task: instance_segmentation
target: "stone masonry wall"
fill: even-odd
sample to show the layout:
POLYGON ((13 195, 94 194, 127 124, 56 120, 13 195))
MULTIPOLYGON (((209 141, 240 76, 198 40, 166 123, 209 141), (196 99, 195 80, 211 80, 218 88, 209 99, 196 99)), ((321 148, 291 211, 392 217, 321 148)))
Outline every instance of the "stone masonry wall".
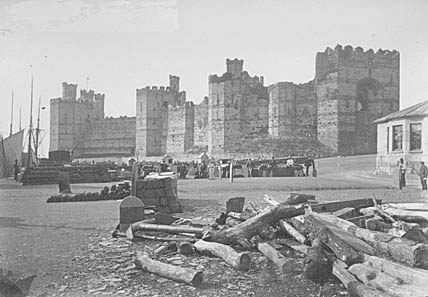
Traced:
POLYGON ((203 147, 208 145, 208 110, 209 100, 206 96, 203 101, 199 104, 194 106, 194 146, 203 147))
POLYGON ((274 138, 296 140, 314 140, 316 136, 316 118, 317 114, 316 99, 313 81, 303 84, 295 84, 291 82, 280 82, 273 85, 269 86, 269 134, 274 138))
POLYGON ((365 51, 360 47, 354 49, 350 46, 343 47, 339 45, 334 49, 328 48, 322 53, 317 53, 316 66, 316 89, 318 100, 318 140, 325 144, 336 152, 344 155, 376 152, 376 126, 372 123, 375 119, 399 109, 399 55, 397 51, 380 50, 375 53, 372 49, 365 51))
POLYGON ((167 146, 167 154, 184 154, 188 150, 193 148, 194 130, 194 107, 193 102, 186 102, 186 104, 181 106, 170 106, 168 109, 168 123, 167 146))
POLYGON ((116 118, 110 117, 99 121, 95 121, 88 125, 87 133, 84 137, 85 143, 81 146, 75 149, 74 157, 111 155, 120 156, 131 156, 135 155, 135 137, 136 117, 127 117, 125 116, 116 118))

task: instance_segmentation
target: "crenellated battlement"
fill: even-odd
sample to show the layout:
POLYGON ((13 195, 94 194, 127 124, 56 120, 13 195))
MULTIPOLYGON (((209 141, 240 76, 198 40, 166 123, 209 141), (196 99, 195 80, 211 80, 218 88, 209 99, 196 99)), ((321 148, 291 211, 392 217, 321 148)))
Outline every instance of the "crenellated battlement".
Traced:
POLYGON ((351 59, 360 59, 381 60, 383 61, 388 60, 392 63, 399 63, 399 52, 396 50, 384 50, 380 48, 376 52, 372 49, 365 50, 359 46, 354 48, 350 45, 343 46, 339 44, 334 47, 334 49, 328 47, 322 52, 317 54, 323 54, 331 57, 335 57, 346 60, 351 59))

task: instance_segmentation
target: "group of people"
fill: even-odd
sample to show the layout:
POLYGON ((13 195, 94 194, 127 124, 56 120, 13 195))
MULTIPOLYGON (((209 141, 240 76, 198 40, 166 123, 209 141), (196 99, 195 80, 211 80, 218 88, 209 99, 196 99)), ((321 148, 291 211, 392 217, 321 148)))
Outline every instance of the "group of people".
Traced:
MULTIPOLYGON (((406 171, 407 169, 403 158, 400 158, 398 166, 399 182, 399 188, 400 190, 404 187, 406 186, 406 171)), ((422 188, 422 190, 427 190, 427 189, 428 168, 423 161, 421 161, 420 164, 418 175, 419 175, 422 188)))

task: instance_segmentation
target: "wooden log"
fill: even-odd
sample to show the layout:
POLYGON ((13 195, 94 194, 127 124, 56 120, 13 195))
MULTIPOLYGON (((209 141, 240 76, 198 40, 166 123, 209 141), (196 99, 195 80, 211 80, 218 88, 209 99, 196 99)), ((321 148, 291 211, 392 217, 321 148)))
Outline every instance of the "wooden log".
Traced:
POLYGON ((166 253, 173 252, 177 250, 177 244, 174 240, 174 242, 167 242, 159 247, 153 251, 153 255, 161 255, 166 253))
POLYGON ((350 296, 357 297, 392 297, 394 296, 389 294, 372 287, 368 286, 360 282, 346 269, 347 265, 340 260, 336 260, 333 264, 332 274, 337 277, 348 290, 350 296))
POLYGON ((304 207, 291 207, 285 204, 281 204, 257 215, 234 227, 224 230, 218 231, 214 230, 206 232, 203 237, 204 240, 222 243, 228 245, 238 244, 247 248, 252 248, 252 245, 249 241, 250 238, 261 233, 264 229, 277 222, 278 220, 293 217, 304 213, 304 207))
POLYGON ((307 279, 309 279, 315 282, 322 282, 326 280, 331 274, 332 264, 326 256, 324 252, 322 233, 319 233, 317 237, 312 241, 312 246, 308 250, 304 263, 303 272, 303 276, 307 279))
POLYGON ((308 252, 309 246, 299 243, 293 240, 280 238, 282 239, 277 239, 277 243, 287 247, 292 250, 300 254, 306 255, 308 252))
POLYGON ((278 223, 278 224, 281 228, 283 230, 290 235, 299 242, 303 244, 307 244, 308 242, 307 238, 302 234, 295 228, 290 224, 287 222, 283 220, 279 220, 278 223))
POLYGON ((367 220, 366 221, 366 228, 372 231, 378 231, 387 232, 388 230, 393 228, 392 224, 386 223, 380 217, 376 216, 367 220))
POLYGON ((182 241, 177 243, 177 252, 184 255, 189 255, 193 254, 194 250, 194 248, 192 244, 190 242, 182 241))
MULTIPOLYGON (((369 207, 374 206, 373 202, 374 201, 370 198, 366 199, 360 199, 341 201, 322 203, 311 205, 313 211, 316 212, 333 212, 346 207, 351 207, 356 209, 357 210, 369 207)), ((382 203, 382 200, 376 200, 378 204, 382 203)))
POLYGON ((134 262, 137 268, 172 280, 174 281, 186 283, 195 286, 200 286, 203 282, 203 272, 188 268, 185 268, 177 266, 164 263, 151 259, 148 255, 141 252, 137 252, 136 258, 134 262))
POLYGON ((366 261, 363 263, 352 265, 349 269, 349 271, 365 284, 376 288, 394 296, 398 296, 427 297, 427 290, 426 283, 428 279, 428 272, 420 269, 412 268, 380 258, 371 256, 373 257, 366 257, 366 261))
POLYGON ((221 258, 227 263, 237 270, 246 271, 248 270, 250 265, 251 259, 248 253, 239 253, 235 251, 232 247, 219 243, 213 242, 209 242, 202 240, 198 240, 194 246, 197 251, 201 253, 204 253, 221 258))
POLYGON ((332 213, 334 215, 340 218, 345 219, 349 219, 354 217, 356 212, 354 207, 346 207, 341 209, 340 209, 332 213))
POLYGON ((129 239, 133 239, 133 234, 138 231, 150 231, 170 233, 174 234, 185 233, 189 233, 202 235, 205 230, 206 229, 179 225, 177 226, 165 225, 149 224, 140 222, 136 222, 136 223, 131 224, 129 228, 127 229, 126 234, 129 239))
POLYGON ((373 247, 375 255, 403 263, 410 266, 428 269, 428 244, 417 244, 413 241, 402 238, 398 238, 390 234, 376 231, 372 231, 358 227, 350 222, 341 219, 330 215, 322 214, 317 214, 318 217, 335 225, 345 230, 358 238, 362 239, 373 247))
POLYGON ((409 210, 391 207, 388 207, 388 205, 385 205, 384 211, 396 219, 408 222, 423 223, 427 223, 428 221, 428 211, 421 211, 409 210))
POLYGON ((286 273, 290 273, 297 272, 300 270, 296 269, 295 264, 290 260, 292 259, 287 259, 284 255, 267 243, 258 243, 257 247, 259 251, 271 261, 275 264, 276 264, 281 273, 285 274, 286 273))
POLYGON ((308 200, 315 200, 315 195, 311 195, 294 193, 290 193, 290 195, 284 202, 285 204, 292 205, 307 203, 310 201, 308 200))
MULTIPOLYGON (((312 234, 313 238, 319 237, 322 233, 322 242, 331 249, 335 256, 349 265, 355 263, 361 262, 363 253, 373 254, 373 248, 362 240, 357 238, 351 234, 327 222, 322 220, 314 213, 310 213, 310 214, 303 216, 300 225, 294 226, 304 234, 312 234)), ((331 216, 337 219, 337 217, 331 216)))
POLYGON ((271 197, 265 194, 264 196, 264 200, 270 204, 274 206, 276 206, 280 204, 280 203, 271 197))
POLYGON ((380 216, 384 218, 388 221, 392 223, 396 222, 395 221, 395 219, 387 213, 380 208, 374 195, 373 196, 373 201, 375 209, 375 213, 376 211, 380 216))

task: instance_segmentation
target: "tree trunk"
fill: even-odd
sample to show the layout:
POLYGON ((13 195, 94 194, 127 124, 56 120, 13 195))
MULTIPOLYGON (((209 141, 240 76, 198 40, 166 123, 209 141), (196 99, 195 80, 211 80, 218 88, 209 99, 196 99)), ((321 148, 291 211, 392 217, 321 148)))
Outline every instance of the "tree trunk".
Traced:
POLYGON ((267 243, 259 243, 258 246, 258 250, 264 255, 271 261, 276 264, 280 271, 283 274, 297 271, 294 263, 289 259, 288 259, 282 254, 270 245, 267 243))
POLYGON ((376 289, 377 288, 370 287, 358 281, 346 268, 346 264, 338 260, 333 263, 333 267, 332 271, 333 275, 337 277, 348 290, 350 296, 357 297, 394 297, 391 295, 376 289))
POLYGON ((227 263, 237 270, 246 271, 248 270, 250 265, 251 259, 248 253, 239 253, 235 251, 232 247, 219 243, 213 242, 209 242, 202 240, 198 240, 194 245, 195 249, 201 253, 207 254, 221 258, 227 263))
POLYGON ((135 232, 140 231, 152 231, 170 233, 175 234, 184 233, 188 233, 202 235, 205 230, 205 229, 179 225, 177 226, 165 225, 149 224, 140 222, 136 222, 136 223, 131 224, 127 231, 126 230, 126 234, 129 239, 133 239, 134 235, 135 232))
POLYGON ((374 255, 394 260, 407 265, 425 269, 428 269, 428 244, 417 244, 410 240, 403 238, 398 238, 392 235, 385 233, 376 231, 372 231, 358 227, 352 223, 330 215, 322 214, 316 214, 316 216, 348 232, 370 244, 374 250, 374 255))
POLYGON ((279 220, 279 222, 278 223, 282 230, 283 230, 290 235, 299 242, 303 244, 309 243, 308 242, 307 238, 298 231, 290 224, 287 222, 283 220, 279 220))
POLYGON ((322 240, 322 234, 318 234, 320 235, 312 241, 312 245, 309 249, 304 262, 303 275, 306 279, 309 279, 315 282, 321 283, 327 279, 331 274, 332 269, 332 265, 325 255, 322 240))
POLYGON ((147 255, 141 252, 137 252, 135 263, 136 267, 145 271, 179 282, 183 282, 194 286, 198 286, 202 284, 203 280, 203 272, 188 268, 185 268, 173 265, 163 263, 152 259, 147 255))
POLYGON ((177 252, 184 255, 189 255, 193 254, 194 250, 194 248, 192 244, 188 242, 184 241, 177 243, 177 252))
POLYGON ((356 264, 350 267, 349 271, 365 284, 376 288, 394 296, 400 296, 405 297, 409 296, 416 297, 427 297, 427 290, 426 283, 428 279, 428 272, 418 269, 412 268, 385 260, 377 257, 367 257, 366 261, 361 264, 356 264))
POLYGON ((205 233, 203 237, 204 240, 222 243, 228 245, 238 244, 247 248, 252 248, 252 245, 249 241, 250 238, 261 233, 264 229, 280 220, 304 214, 304 208, 302 207, 297 208, 289 206, 285 204, 281 204, 257 215, 234 227, 225 230, 219 231, 212 230, 205 233))

